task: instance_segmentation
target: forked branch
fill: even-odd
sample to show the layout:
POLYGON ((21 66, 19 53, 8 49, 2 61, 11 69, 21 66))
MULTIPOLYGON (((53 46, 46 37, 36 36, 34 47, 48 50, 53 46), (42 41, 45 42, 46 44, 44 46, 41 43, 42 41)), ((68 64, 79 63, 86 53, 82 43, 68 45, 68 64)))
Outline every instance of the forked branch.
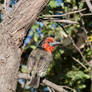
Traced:
MULTIPOLYGON (((54 89, 59 92, 69 92, 66 90, 61 86, 57 85, 54 83, 53 83, 46 79, 43 79, 42 83, 40 84, 43 84, 49 87, 54 89)), ((26 79, 30 79, 30 75, 28 74, 23 73, 19 73, 18 76, 18 78, 26 79)))

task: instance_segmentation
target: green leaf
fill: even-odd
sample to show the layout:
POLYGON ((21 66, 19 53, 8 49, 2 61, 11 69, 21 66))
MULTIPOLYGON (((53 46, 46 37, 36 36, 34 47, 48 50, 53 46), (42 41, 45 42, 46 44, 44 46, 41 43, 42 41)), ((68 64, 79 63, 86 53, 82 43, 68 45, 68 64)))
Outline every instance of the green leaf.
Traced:
POLYGON ((57 6, 57 2, 55 0, 51 0, 53 1, 50 1, 49 6, 52 8, 56 8, 57 6))
POLYGON ((30 72, 27 67, 26 65, 22 65, 21 70, 21 72, 25 73, 29 73, 30 72))
POLYGON ((35 49, 36 49, 36 46, 35 45, 31 45, 30 48, 35 49))
POLYGON ((37 42, 38 40, 38 34, 36 32, 34 35, 34 41, 37 42))

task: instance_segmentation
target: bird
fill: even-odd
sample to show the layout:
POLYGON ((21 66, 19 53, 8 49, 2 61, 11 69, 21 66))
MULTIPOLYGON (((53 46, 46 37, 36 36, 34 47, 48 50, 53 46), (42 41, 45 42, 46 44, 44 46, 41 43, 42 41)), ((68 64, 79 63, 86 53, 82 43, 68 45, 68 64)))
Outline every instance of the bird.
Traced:
POLYGON ((45 76, 50 65, 53 58, 52 55, 52 53, 55 48, 55 46, 56 46, 61 43, 57 42, 59 41, 55 41, 54 37, 49 37, 51 36, 47 37, 41 41, 38 47, 34 50, 32 50, 31 54, 29 56, 27 64, 27 67, 30 72, 31 79, 30 80, 30 86, 33 88, 38 88, 40 83, 40 79, 44 77, 45 77, 45 76))

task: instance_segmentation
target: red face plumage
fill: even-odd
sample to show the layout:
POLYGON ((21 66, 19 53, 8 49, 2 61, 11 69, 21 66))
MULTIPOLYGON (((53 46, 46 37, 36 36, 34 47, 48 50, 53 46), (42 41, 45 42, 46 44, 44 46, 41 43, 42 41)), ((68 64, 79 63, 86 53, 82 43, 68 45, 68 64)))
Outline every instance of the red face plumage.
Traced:
POLYGON ((47 52, 52 53, 52 51, 53 51, 55 47, 53 46, 49 46, 51 45, 49 44, 54 42, 54 38, 52 37, 48 37, 43 41, 42 46, 47 52))

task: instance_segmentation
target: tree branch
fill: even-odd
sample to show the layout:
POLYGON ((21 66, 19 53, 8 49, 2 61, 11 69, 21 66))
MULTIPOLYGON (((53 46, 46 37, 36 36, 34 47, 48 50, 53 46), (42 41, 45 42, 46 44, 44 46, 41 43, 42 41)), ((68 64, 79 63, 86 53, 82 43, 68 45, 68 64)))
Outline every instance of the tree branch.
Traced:
MULTIPOLYGON (((62 86, 56 85, 56 84, 49 81, 45 79, 43 79, 41 84, 43 84, 54 89, 59 92, 69 92, 65 90, 62 86)), ((30 79, 30 75, 28 74, 23 73, 19 73, 18 76, 18 78, 26 79, 29 80, 30 79)))
POLYGON ((3 4, 0 4, 0 11, 4 10, 3 9, 3 4))
POLYGON ((0 4, 0 13, 5 14, 5 10, 3 4, 0 4))
POLYGON ((10 0, 4 0, 4 7, 6 14, 7 14, 10 2, 10 0))
POLYGON ((81 14, 82 17, 87 16, 92 16, 92 13, 89 13, 85 14, 81 14))
POLYGON ((69 37, 73 44, 73 45, 75 48, 80 54, 83 60, 83 62, 84 60, 86 64, 89 65, 87 61, 83 55, 81 51, 77 46, 72 38, 73 37, 69 37))
POLYGON ((92 14, 92 5, 90 1, 91 0, 85 0, 86 3, 88 7, 92 14))
POLYGON ((65 19, 60 19, 62 20, 51 18, 43 18, 42 21, 46 21, 44 20, 51 22, 51 21, 54 22, 65 23, 74 24, 78 24, 78 22, 65 19))
POLYGON ((61 27, 68 36, 68 37, 71 41, 74 47, 80 54, 83 60, 83 62, 84 60, 86 64, 89 65, 86 59, 83 55, 80 49, 79 47, 78 49, 78 47, 75 43, 72 37, 68 35, 66 31, 63 26, 60 25, 61 27))
MULTIPOLYGON (((81 0, 82 2, 86 2, 86 0, 81 0)), ((92 1, 92 0, 89 0, 91 1, 92 1)))
POLYGON ((74 60, 78 63, 84 68, 86 69, 88 68, 79 61, 79 60, 74 57, 72 57, 73 59, 74 60))
POLYGON ((5 27, 12 30, 8 30, 8 31, 13 38, 14 42, 18 44, 19 46, 20 42, 21 41, 23 40, 25 36, 27 31, 24 30, 28 30, 29 26, 30 28, 31 26, 35 21, 35 20, 44 7, 45 5, 46 7, 46 4, 50 1, 48 0, 39 0, 38 2, 35 0, 30 0, 32 1, 28 0, 24 0, 22 1, 20 0, 16 5, 14 9, 10 12, 8 16, 7 15, 5 19, 2 23, 3 27, 7 26, 5 27), (25 2, 25 6, 24 4, 25 2), (21 31, 23 32, 20 32, 21 31))
POLYGON ((44 84, 54 89, 59 92, 69 92, 67 91, 64 89, 63 88, 63 87, 55 84, 45 79, 41 82, 44 84))
POLYGON ((37 0, 39 1, 35 0, 20 0, 19 3, 20 1, 22 2, 17 4, 16 3, 15 8, 9 12, 9 15, 6 15, 6 16, 0 25, 0 92, 15 92, 17 83, 17 75, 20 64, 21 54, 19 49, 19 45, 16 45, 16 43, 19 44, 23 43, 21 42, 24 37, 25 37, 27 30, 30 26, 31 25, 34 23, 37 18, 37 17, 40 13, 42 9, 46 6, 49 1, 50 0, 37 0), (17 5, 19 4, 18 9, 16 6, 17 5))
POLYGON ((19 71, 18 76, 18 78, 21 79, 28 79, 26 80, 30 79, 30 75, 27 73, 20 73, 19 71))
POLYGON ((69 12, 64 14, 58 15, 43 15, 43 17, 48 18, 49 18, 52 17, 50 18, 55 17, 66 16, 72 14, 78 13, 86 10, 86 8, 80 10, 69 12))

